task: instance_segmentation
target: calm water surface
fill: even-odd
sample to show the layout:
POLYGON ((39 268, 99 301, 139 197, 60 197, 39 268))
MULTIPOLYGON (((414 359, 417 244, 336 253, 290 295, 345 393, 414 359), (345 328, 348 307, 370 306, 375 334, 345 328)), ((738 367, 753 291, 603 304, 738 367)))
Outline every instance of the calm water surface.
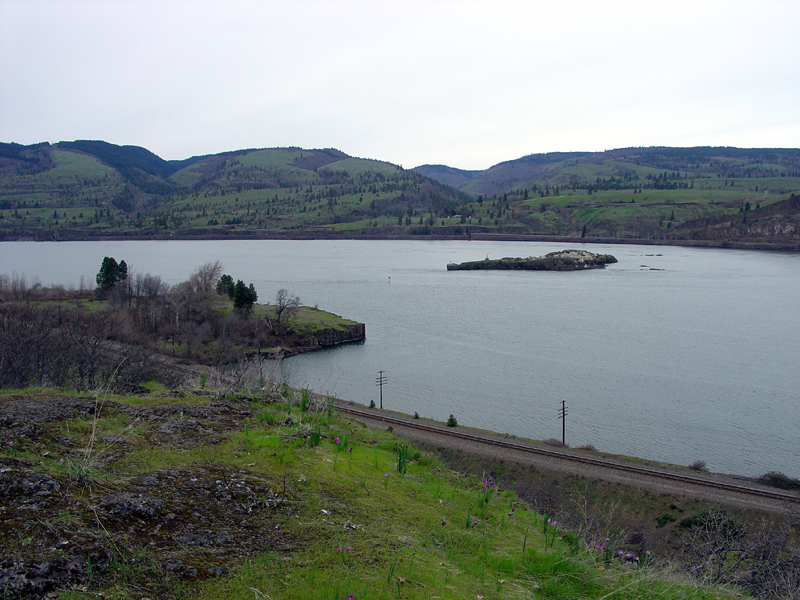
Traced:
POLYGON ((182 280, 200 263, 220 259, 234 278, 254 283, 263 303, 284 286, 308 304, 366 323, 367 342, 284 360, 281 368, 294 384, 366 404, 379 398, 375 380, 381 369, 387 374, 384 407, 442 420, 453 413, 460 423, 539 439, 562 435, 557 413, 562 399, 568 404, 567 442, 574 446, 590 443, 601 450, 684 464, 703 459, 714 470, 755 476, 774 469, 800 477, 800 370, 797 365, 800 354, 800 255, 672 247, 585 245, 591 251, 615 254, 620 263, 593 272, 567 273, 445 271, 447 262, 542 254, 569 247, 563 244, 490 242, 357 241, 140 242, 0 243, 0 273, 23 273, 44 283, 92 283, 104 256, 125 260, 133 270, 158 274, 172 284, 182 280))

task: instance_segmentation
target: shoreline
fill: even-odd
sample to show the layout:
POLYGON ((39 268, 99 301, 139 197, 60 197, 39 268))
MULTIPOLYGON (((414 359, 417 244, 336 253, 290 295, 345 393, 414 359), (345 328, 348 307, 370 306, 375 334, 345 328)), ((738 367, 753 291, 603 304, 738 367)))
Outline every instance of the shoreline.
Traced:
POLYGON ((790 252, 800 252, 800 242, 790 242, 714 240, 660 239, 640 238, 557 236, 534 234, 492 233, 472 233, 468 235, 412 235, 408 234, 388 235, 374 235, 354 233, 338 234, 311 231, 299 232, 262 232, 245 231, 225 233, 146 235, 133 234, 91 235, 71 235, 67 232, 56 232, 40 235, 47 232, 37 232, 32 235, 16 235, 0 234, 0 242, 50 242, 95 241, 99 242, 118 241, 191 241, 267 240, 290 241, 339 240, 392 241, 402 240, 435 241, 493 241, 567 243, 575 245, 594 244, 667 246, 790 252))
POLYGON ((337 409, 373 428, 389 427, 395 434, 421 445, 449 449, 493 462, 513 462, 563 474, 602 480, 661 493, 668 493, 717 501, 741 508, 755 508, 780 513, 791 512, 800 500, 799 493, 765 485, 758 478, 745 475, 692 469, 685 466, 632 456, 619 455, 607 452, 549 445, 545 441, 525 438, 469 426, 448 427, 445 423, 426 418, 418 418, 398 411, 369 408, 358 403, 334 399, 337 409), (748 495, 760 490, 775 497, 767 499, 748 495), (503 450, 502 445, 508 442, 517 448, 503 450), (463 432, 469 441, 453 439, 463 432), (626 473, 631 465, 636 465, 633 473, 626 473), (580 462, 595 463, 587 467, 580 462))

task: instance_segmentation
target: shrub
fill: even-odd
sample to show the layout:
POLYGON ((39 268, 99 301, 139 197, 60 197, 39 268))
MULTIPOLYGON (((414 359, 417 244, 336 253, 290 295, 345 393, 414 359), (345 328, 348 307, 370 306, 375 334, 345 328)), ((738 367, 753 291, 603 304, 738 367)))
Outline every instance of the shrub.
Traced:
POLYGON ((689 468, 696 471, 707 471, 707 466, 705 461, 701 460, 697 460, 693 462, 687 467, 689 468))
POLYGON ((569 445, 556 438, 551 438, 544 440, 544 443, 551 446, 560 447, 569 447, 569 445))
POLYGON ((711 523, 722 522, 726 524, 728 528, 739 527, 734 521, 728 518, 724 510, 716 509, 709 510, 704 509, 693 515, 683 519, 678 523, 681 528, 691 529, 695 527, 702 527, 711 523))
POLYGON ((589 451, 595 452, 597 451, 596 447, 592 444, 585 444, 581 446, 580 445, 579 449, 589 451))
POLYGON ((322 435, 321 430, 321 426, 317 425, 316 429, 311 431, 308 437, 308 447, 314 447, 319 446, 321 443, 322 435))
POLYGON ((664 513, 656 519, 657 525, 659 528, 663 527, 668 523, 676 521, 676 517, 668 513, 664 513))
POLYGON ((772 471, 760 476, 758 482, 765 485, 785 490, 796 490, 800 489, 800 480, 791 478, 780 472, 772 471))
POLYGON ((453 414, 450 414, 446 423, 447 427, 457 427, 458 425, 457 421, 453 414))

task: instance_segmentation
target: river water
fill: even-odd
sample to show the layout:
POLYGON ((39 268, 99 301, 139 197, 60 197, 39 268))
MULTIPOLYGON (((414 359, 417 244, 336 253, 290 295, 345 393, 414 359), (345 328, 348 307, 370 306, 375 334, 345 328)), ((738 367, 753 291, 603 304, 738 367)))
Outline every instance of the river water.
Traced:
POLYGON ((570 247, 562 243, 398 241, 156 241, 124 242, 0 243, 0 273, 24 273, 29 281, 78 285, 81 277, 90 286, 105 255, 125 260, 134 271, 154 273, 175 284, 204 262, 219 259, 234 278, 254 283, 262 303, 273 299, 278 288, 286 288, 306 303, 366 323, 367 342, 285 359, 279 369, 293 384, 365 404, 380 401, 375 381, 382 370, 388 381, 383 390, 384 407, 444 421, 452 413, 459 423, 537 439, 562 437, 558 413, 562 399, 567 406, 566 437, 569 445, 592 444, 600 450, 682 464, 704 459, 712 470, 753 476, 775 470, 800 478, 800 368, 800 310, 800 255, 731 250, 673 247, 585 245, 586 250, 614 254, 620 261, 602 270, 562 273, 549 272, 445 271, 446 263, 509 256, 534 256, 570 247))

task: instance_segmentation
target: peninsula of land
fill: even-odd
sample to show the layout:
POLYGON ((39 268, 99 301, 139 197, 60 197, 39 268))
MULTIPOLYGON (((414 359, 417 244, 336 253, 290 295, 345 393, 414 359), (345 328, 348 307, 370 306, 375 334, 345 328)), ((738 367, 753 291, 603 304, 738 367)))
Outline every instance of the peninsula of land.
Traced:
POLYGON ((598 254, 582 250, 575 250, 569 249, 550 253, 540 257, 514 258, 508 257, 496 260, 485 259, 480 261, 475 261, 460 263, 451 263, 447 264, 447 270, 524 270, 568 271, 604 268, 606 264, 616 264, 617 260, 613 255, 605 254, 598 254))

